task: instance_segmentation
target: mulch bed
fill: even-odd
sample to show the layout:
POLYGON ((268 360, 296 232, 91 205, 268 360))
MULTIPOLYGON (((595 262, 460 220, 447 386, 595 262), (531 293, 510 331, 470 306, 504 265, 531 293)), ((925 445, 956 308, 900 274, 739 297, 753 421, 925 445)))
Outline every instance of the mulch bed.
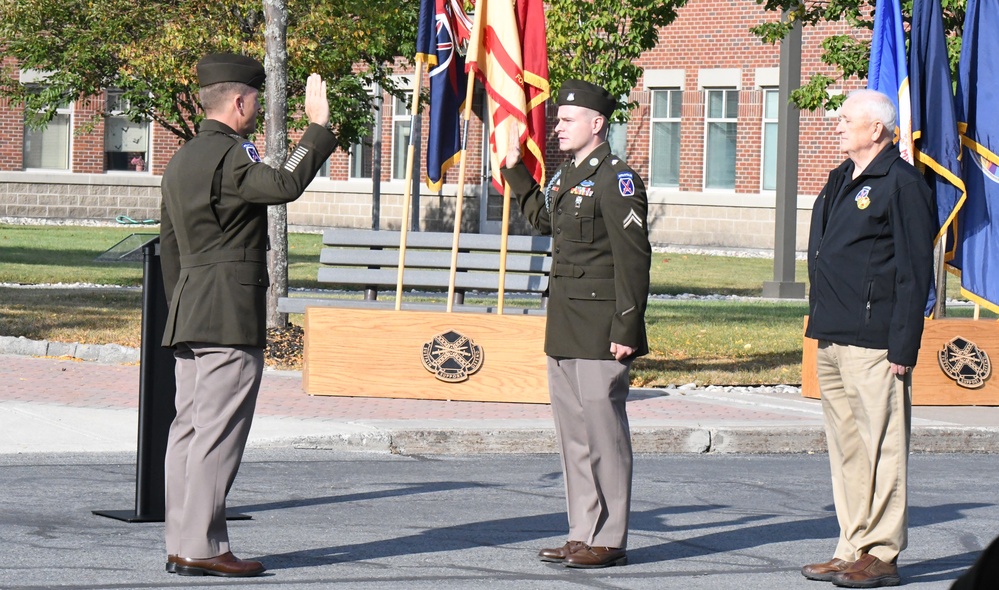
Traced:
POLYGON ((267 343, 265 349, 265 363, 268 367, 280 369, 301 370, 302 364, 304 329, 300 326, 290 325, 283 328, 268 328, 267 333, 267 343))

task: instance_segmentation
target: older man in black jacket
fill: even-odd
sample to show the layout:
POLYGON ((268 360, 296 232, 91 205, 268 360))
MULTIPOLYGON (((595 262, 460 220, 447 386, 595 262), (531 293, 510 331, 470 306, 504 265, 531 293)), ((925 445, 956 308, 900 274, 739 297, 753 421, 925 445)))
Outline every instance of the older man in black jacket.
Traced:
POLYGON ((852 93, 841 109, 836 132, 848 160, 832 172, 813 209, 809 242, 810 314, 806 335, 819 341, 817 363, 833 483, 833 497, 841 533, 832 561, 804 566, 801 574, 810 579, 831 581, 838 586, 867 588, 900 584, 896 559, 907 543, 907 468, 911 414, 911 371, 916 362, 923 326, 923 315, 931 283, 935 211, 929 187, 915 168, 903 159, 893 141, 897 114, 890 98, 880 92, 865 90, 852 93))

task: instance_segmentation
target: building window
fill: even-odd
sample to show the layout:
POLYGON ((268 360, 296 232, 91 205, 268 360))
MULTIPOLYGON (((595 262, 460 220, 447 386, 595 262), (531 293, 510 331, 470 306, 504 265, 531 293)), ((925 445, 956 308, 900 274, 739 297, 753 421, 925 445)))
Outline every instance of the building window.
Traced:
POLYGON ((682 108, 682 91, 677 89, 652 90, 651 137, 652 135, 651 157, 651 187, 679 187, 680 153, 680 124, 682 108))
POLYGON ((772 191, 776 189, 777 160, 777 141, 779 102, 779 93, 777 89, 763 89, 763 149, 761 179, 761 189, 767 191, 772 191))
POLYGON ((150 157, 150 121, 133 122, 123 115, 129 105, 120 91, 108 90, 107 94, 106 109, 104 153, 105 171, 121 171, 148 172, 150 157))
POLYGON ((25 118, 23 150, 23 166, 27 169, 38 169, 69 170, 69 159, 72 124, 72 104, 66 103, 58 107, 55 115, 44 128, 32 128, 27 124, 28 118, 25 118))
POLYGON ((331 174, 331 163, 329 157, 323 164, 317 173, 315 178, 324 178, 328 179, 331 174))
POLYGON ((738 89, 707 89, 706 94, 707 104, 705 158, 705 174, 704 185, 706 189, 734 189, 736 174, 736 140, 738 109, 738 89))
POLYGON ((409 108, 411 94, 407 92, 405 100, 395 97, 393 103, 392 156, 392 179, 405 179, 408 147, 411 130, 411 118, 409 108))
POLYGON ((627 122, 614 122, 608 124, 608 131, 606 140, 612 153, 616 155, 627 154, 627 122))
MULTIPOLYGON (((374 139, 373 134, 374 124, 367 127, 365 132, 361 138, 350 147, 350 166, 349 177, 353 179, 371 179, 373 175, 373 147, 374 139)), ((374 116, 380 116, 380 111, 374 110, 374 116)))
MULTIPOLYGON (((374 123, 367 125, 358 141, 351 144, 348 154, 348 162, 347 167, 348 179, 371 179, 373 175, 373 165, 374 123)), ((368 95, 371 105, 372 118, 381 116, 381 110, 374 106, 375 92, 373 88, 368 88, 368 95)), ((328 179, 331 175, 331 163, 328 158, 320 170, 318 176, 328 179)))

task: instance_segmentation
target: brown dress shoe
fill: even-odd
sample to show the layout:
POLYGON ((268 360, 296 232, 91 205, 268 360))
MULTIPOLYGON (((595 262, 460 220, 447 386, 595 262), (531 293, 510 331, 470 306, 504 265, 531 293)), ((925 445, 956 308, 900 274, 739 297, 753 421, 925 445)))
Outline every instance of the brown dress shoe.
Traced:
POLYGON ((842 587, 859 588, 872 588, 888 586, 898 586, 901 582, 895 563, 887 563, 870 554, 863 554, 855 563, 845 570, 834 575, 831 580, 834 585, 842 587))
POLYGON ((560 548, 545 548, 540 551, 538 555, 541 561, 548 562, 561 563, 572 553, 581 548, 586 546, 585 543, 578 541, 569 541, 560 548))
POLYGON ((184 576, 201 576, 205 575, 225 577, 249 577, 256 576, 264 572, 265 568, 260 562, 237 559, 230 551, 226 553, 212 558, 202 559, 193 559, 181 557, 176 558, 175 570, 177 574, 184 576))
POLYGON ((178 557, 177 555, 169 554, 167 560, 165 567, 166 572, 171 574, 176 573, 176 568, 178 557))
POLYGON ((621 548, 603 547, 592 547, 584 545, 579 549, 571 554, 562 562, 566 567, 577 568, 602 568, 612 566, 620 566, 627 565, 627 555, 625 550, 621 548))
POLYGON ((838 558, 835 558, 826 562, 806 565, 801 570, 802 575, 810 580, 825 581, 831 581, 833 576, 837 573, 844 571, 852 565, 852 563, 838 558))

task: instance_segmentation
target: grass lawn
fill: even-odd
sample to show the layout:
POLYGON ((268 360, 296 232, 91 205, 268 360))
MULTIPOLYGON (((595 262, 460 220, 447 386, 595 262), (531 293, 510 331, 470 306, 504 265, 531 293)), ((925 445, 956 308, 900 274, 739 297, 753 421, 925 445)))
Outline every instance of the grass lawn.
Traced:
MULTIPOLYGON (((0 282, 26 284, 70 283, 83 282, 106 285, 141 286, 142 263, 111 263, 94 261, 96 257, 131 234, 158 234, 158 226, 98 227, 0 225, 0 282)), ((652 294, 714 294, 760 296, 763 281, 772 280, 773 264, 770 259, 726 257, 688 254, 657 254, 654 258, 651 272, 652 294)), ((310 289, 329 287, 316 282, 319 254, 322 246, 320 234, 289 234, 289 287, 310 289)), ((798 276, 803 280, 806 270, 803 262, 797 265, 798 276)))
POLYGON ((649 355, 636 361, 632 369, 633 384, 647 386, 683 385, 687 383, 728 385, 733 384, 797 384, 801 382, 802 321, 808 307, 804 302, 782 303, 746 300, 742 301, 651 301, 646 316, 651 351, 649 355))
MULTIPOLYGON (((84 282, 103 285, 142 286, 142 263, 96 262, 95 258, 122 240, 133 234, 149 234, 150 238, 158 235, 160 226, 89 227, 67 226, 25 226, 0 224, 0 283, 41 284, 84 282)), ((316 273, 322 236, 316 234, 289 234, 289 281, 292 287, 317 288, 316 273)))
MULTIPOLYGON (((672 384, 800 384, 802 317, 808 312, 806 303, 735 299, 717 300, 665 300, 652 298, 647 313, 651 354, 635 362, 632 373, 634 385, 661 386, 672 384)), ((45 340, 98 344, 115 343, 136 348, 140 345, 141 294, 140 289, 44 288, 0 287, 0 335, 45 340)), ((93 259, 132 233, 157 233, 158 227, 120 227, 20 226, 0 225, 0 283, 31 285, 88 283, 132 287, 142 286, 142 263, 100 263, 93 259)), ((760 296, 763 282, 772 280, 772 260, 671 253, 656 253, 653 260, 651 292, 656 295, 705 294, 760 296)), ((290 234, 289 239, 289 283, 292 288, 321 288, 315 280, 322 237, 317 234, 290 234)), ((950 316, 969 316, 971 308, 949 309, 950 316)), ((958 293, 957 283, 952 277, 947 291, 958 293)), ((798 263, 798 278, 805 279, 804 263, 798 263)), ((292 315, 291 322, 301 325, 302 316, 292 315)))

